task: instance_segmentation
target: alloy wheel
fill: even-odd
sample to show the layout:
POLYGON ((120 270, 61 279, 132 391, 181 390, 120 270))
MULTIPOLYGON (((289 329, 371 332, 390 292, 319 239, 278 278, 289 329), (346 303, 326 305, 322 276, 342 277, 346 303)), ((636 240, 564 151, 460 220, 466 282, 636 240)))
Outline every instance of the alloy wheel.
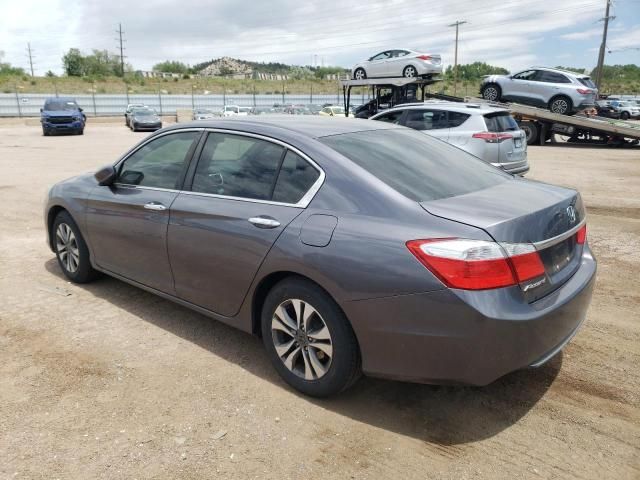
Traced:
POLYGON ((355 79, 358 80, 362 80, 366 78, 366 76, 364 70, 360 69, 358 69, 355 73, 355 79))
POLYGON ((287 299, 276 308, 272 317, 271 328, 273 342, 277 355, 290 372, 306 380, 316 380, 322 378, 330 368, 333 356, 333 346, 330 332, 323 318, 313 306, 301 299, 287 299))
POLYGON ((560 98, 555 100, 554 100, 551 106, 551 111, 554 113, 565 114, 568 110, 568 102, 564 99, 560 98))
POLYGON ((488 87, 484 89, 484 93, 483 96, 486 100, 495 101, 496 101, 498 97, 498 93, 496 88, 494 87, 488 87))
POLYGON ((69 225, 65 223, 60 223, 57 228, 56 233, 56 251, 64 268, 70 273, 74 273, 78 270, 80 257, 79 247, 75 236, 69 225))
POLYGON ((415 77, 417 73, 415 68, 413 66, 409 66, 405 68, 404 73, 404 77, 407 78, 413 78, 415 77))

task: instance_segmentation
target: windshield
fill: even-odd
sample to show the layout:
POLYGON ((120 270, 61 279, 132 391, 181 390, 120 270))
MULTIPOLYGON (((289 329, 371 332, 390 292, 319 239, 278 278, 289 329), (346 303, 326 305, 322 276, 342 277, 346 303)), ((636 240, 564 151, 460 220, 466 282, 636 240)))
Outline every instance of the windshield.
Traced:
POLYGON ((78 110, 78 105, 73 101, 56 100, 52 100, 45 103, 44 110, 53 111, 59 111, 66 110, 70 111, 74 110, 78 110))
POLYGON ((364 131, 323 137, 318 140, 340 153, 400 193, 413 200, 421 202, 461 195, 488 188, 512 178, 511 176, 460 149, 453 147, 442 141, 412 130, 397 129, 364 131))
POLYGON ((155 112, 151 110, 147 109, 135 109, 132 113, 136 116, 144 116, 155 115, 155 112))
POLYGON ((331 107, 331 111, 332 110, 334 114, 344 114, 344 112, 345 112, 343 107, 331 107))
POLYGON ((628 102, 619 102, 618 105, 624 107, 629 107, 632 105, 628 102))
POLYGON ((508 112, 498 112, 500 113, 485 114, 485 122, 487 126, 487 130, 490 132, 495 132, 518 131, 519 127, 517 123, 513 118, 508 112))

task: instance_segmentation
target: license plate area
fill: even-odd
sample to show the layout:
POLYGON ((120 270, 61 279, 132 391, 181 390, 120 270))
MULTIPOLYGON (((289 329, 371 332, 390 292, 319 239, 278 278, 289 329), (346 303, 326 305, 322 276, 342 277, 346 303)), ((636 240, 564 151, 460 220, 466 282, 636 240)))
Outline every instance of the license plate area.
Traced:
POLYGON ((552 277, 562 271, 566 266, 570 264, 576 254, 576 237, 574 236, 547 248, 539 252, 547 273, 548 275, 552 277))

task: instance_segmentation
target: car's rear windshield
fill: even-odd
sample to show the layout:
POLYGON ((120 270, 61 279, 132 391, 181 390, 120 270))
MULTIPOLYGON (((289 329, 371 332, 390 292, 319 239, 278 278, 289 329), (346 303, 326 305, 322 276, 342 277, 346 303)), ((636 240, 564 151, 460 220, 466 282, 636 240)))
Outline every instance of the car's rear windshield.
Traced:
POLYGON ((398 129, 364 131, 323 137, 319 140, 355 163, 400 193, 413 200, 421 202, 462 195, 487 188, 511 179, 511 176, 458 148, 419 132, 399 127, 398 129))
POLYGON ((580 83, 589 88, 594 88, 595 90, 596 86, 595 83, 588 77, 579 77, 578 80, 580 83))
POLYGON ((519 130, 518 124, 508 112, 498 112, 484 115, 486 125, 489 132, 498 132, 515 131, 519 130))

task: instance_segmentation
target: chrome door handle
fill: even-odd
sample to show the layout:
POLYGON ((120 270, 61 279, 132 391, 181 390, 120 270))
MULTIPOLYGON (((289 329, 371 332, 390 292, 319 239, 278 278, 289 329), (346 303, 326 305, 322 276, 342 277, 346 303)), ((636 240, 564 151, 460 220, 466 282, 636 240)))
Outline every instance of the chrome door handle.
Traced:
POLYGON ((156 211, 162 211, 166 210, 166 208, 163 204, 154 202, 152 202, 145 204, 143 208, 156 211))
POLYGON ((247 220, 258 228, 276 228, 280 226, 280 222, 272 218, 266 217, 262 217, 252 217, 247 220))

